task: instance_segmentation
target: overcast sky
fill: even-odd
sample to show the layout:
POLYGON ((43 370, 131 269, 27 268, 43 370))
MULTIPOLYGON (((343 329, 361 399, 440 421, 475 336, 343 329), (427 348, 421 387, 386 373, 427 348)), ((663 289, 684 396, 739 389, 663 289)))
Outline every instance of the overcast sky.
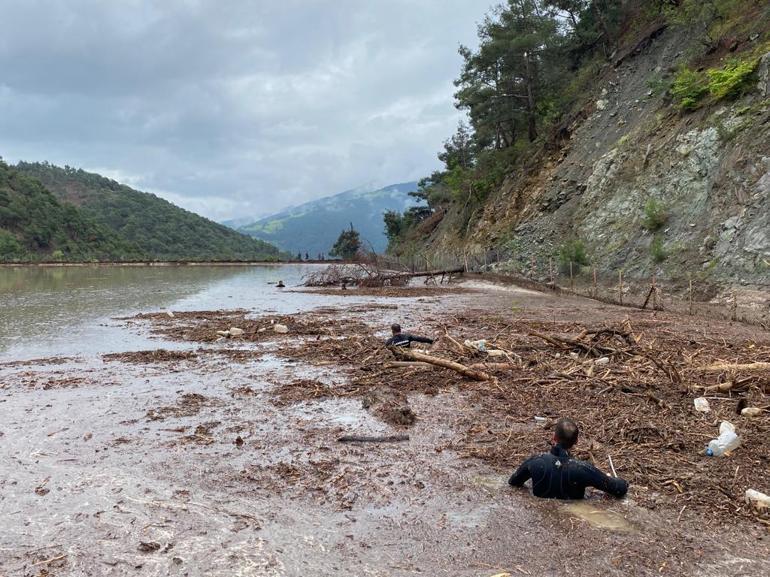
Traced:
POLYGON ((461 117, 452 105, 453 81, 460 69, 459 43, 476 46, 476 28, 493 1, 481 0, 2 0, 0 15, 0 154, 6 161, 29 160, 82 167, 158 195, 214 219, 268 214, 284 207, 368 183, 387 184, 421 178, 437 167, 436 154, 461 117))

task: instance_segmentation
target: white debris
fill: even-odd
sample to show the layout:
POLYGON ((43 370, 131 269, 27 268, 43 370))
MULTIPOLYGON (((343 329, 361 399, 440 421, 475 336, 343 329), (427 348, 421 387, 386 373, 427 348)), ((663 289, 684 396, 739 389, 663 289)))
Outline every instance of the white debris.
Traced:
POLYGON ((770 507, 770 496, 755 490, 751 489, 747 489, 745 493, 745 502, 751 505, 755 508, 759 510, 765 509, 770 507))
POLYGON ((694 398, 694 404, 696 411, 703 412, 701 413, 706 413, 710 412, 710 405, 708 401, 705 397, 694 398))

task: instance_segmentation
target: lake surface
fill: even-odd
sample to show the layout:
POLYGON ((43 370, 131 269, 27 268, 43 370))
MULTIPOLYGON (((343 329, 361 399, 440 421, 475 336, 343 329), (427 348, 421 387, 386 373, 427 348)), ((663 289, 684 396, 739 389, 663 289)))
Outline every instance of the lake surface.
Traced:
MULTIPOLYGON (((300 286, 303 276, 323 265, 278 265, 230 266, 152 266, 20 267, 0 268, 0 361, 52 356, 76 356, 161 347, 170 348, 187 345, 157 341, 132 332, 113 318, 161 310, 207 310, 245 308, 256 313, 293 313, 340 301, 331 297, 277 289, 275 283, 282 279, 289 289, 300 286)), ((346 302, 355 302, 357 297, 347 297, 346 302)))

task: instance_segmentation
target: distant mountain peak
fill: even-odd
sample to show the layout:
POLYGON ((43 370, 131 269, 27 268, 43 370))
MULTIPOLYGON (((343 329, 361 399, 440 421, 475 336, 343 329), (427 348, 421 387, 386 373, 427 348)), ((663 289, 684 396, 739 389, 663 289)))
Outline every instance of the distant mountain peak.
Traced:
POLYGON ((320 254, 327 254, 341 231, 352 223, 364 242, 370 245, 378 252, 383 252, 388 243, 384 231, 383 213, 389 210, 402 211, 415 204, 415 200, 407 194, 417 189, 417 182, 403 182, 380 187, 361 186, 285 209, 273 215, 239 228, 241 232, 273 244, 290 253, 307 253, 314 257, 320 254))

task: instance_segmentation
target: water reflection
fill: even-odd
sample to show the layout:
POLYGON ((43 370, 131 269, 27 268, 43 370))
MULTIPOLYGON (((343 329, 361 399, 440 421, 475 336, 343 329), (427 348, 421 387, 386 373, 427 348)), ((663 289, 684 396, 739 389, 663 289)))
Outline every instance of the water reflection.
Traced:
POLYGON ((168 308, 179 310, 234 308, 240 307, 293 312, 301 307, 296 294, 282 294, 272 283, 282 280, 289 286, 297 285, 312 265, 266 265, 262 266, 193 266, 147 267, 97 266, 79 267, 24 267, 0 268, 0 359, 12 359, 54 355, 74 355, 112 350, 126 350, 154 343, 141 342, 111 321, 112 317, 168 308))

